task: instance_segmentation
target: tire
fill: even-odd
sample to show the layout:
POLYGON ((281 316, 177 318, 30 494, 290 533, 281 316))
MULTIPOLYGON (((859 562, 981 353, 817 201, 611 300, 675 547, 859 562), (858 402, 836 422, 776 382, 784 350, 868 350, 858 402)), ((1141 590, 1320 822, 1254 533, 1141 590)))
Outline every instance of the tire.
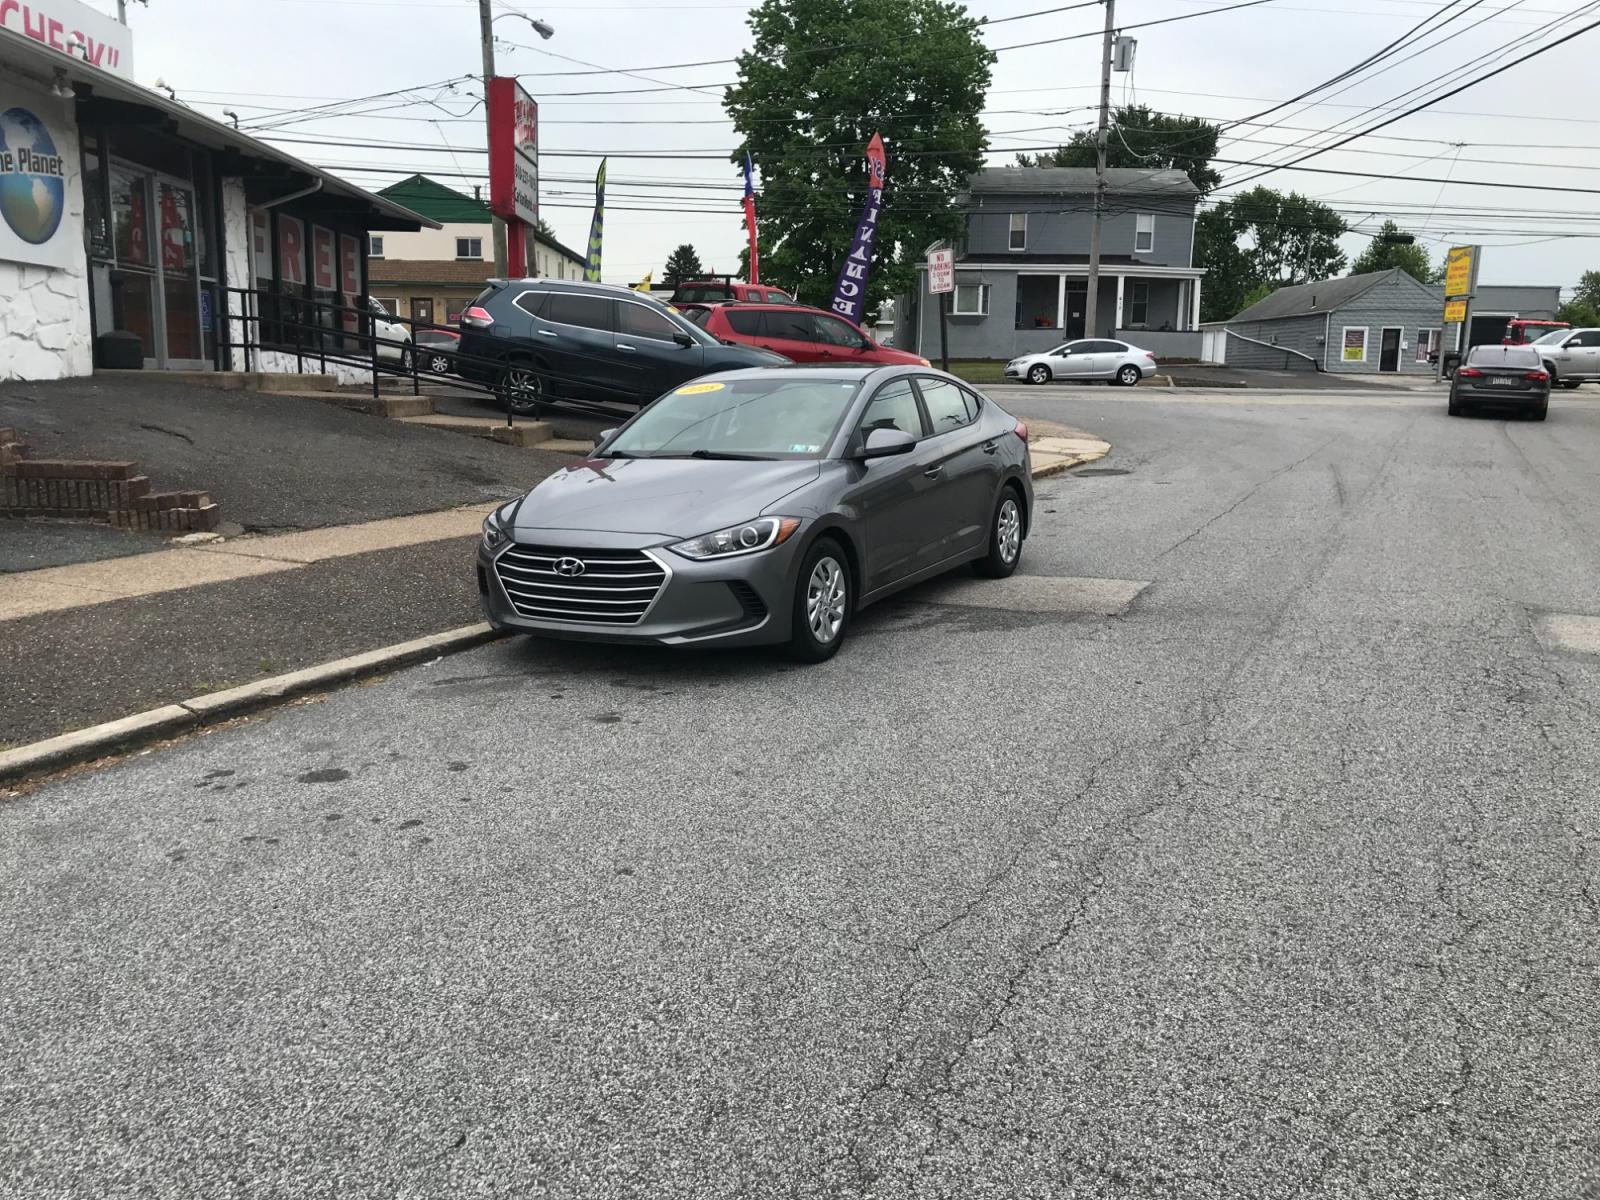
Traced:
POLYGON ((1534 421, 1542 421, 1546 420, 1548 413, 1548 398, 1547 400, 1529 412, 1529 418, 1534 421))
POLYGON ((1559 380, 1559 386, 1564 389, 1574 390, 1580 387, 1582 382, 1581 380, 1559 380))
POLYGON ((426 356, 426 363, 428 371, 435 375, 446 375, 451 373, 450 358, 444 353, 431 353, 426 356))
POLYGON ((545 384, 543 379, 530 362, 517 361, 509 364, 501 370, 496 383, 496 389, 507 412, 515 416, 538 416, 544 409, 545 384))
POLYGON ((1453 380, 1455 376, 1457 364, 1451 363, 1446 363, 1442 371, 1442 378, 1449 380, 1453 380))
POLYGON ((985 577, 998 579, 1012 575, 1020 563, 1023 547, 1025 528, 1021 495, 1015 485, 1008 483, 1002 490, 990 523, 990 535, 987 553, 974 564, 977 573, 985 577))
POLYGON ((1453 389, 1447 401, 1447 415, 1454 417, 1463 415, 1464 410, 1457 399, 1453 389))
POLYGON ((851 591, 853 584, 847 559, 839 543, 833 537, 823 536, 810 547, 802 560, 793 603, 791 637, 785 648, 788 657, 798 662, 819 663, 832 657, 844 640, 852 613, 853 599, 851 591))
POLYGON ((1116 376, 1116 382, 1122 386, 1136 386, 1140 381, 1142 373, 1138 367, 1128 363, 1119 369, 1116 376))
POLYGON ((399 361, 399 371, 403 374, 409 374, 412 370, 412 348, 409 342, 402 349, 399 361))
POLYGON ((1048 383, 1052 377, 1050 369, 1044 364, 1036 364, 1027 371, 1027 379, 1029 383, 1040 385, 1048 383))

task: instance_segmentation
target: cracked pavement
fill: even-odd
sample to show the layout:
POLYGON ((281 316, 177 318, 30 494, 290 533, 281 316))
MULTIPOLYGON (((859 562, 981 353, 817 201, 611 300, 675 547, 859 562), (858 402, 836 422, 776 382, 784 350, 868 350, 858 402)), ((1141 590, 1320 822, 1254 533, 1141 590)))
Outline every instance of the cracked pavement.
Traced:
POLYGON ((1004 398, 1023 417, 1063 420, 1109 437, 1120 474, 1044 481, 1024 569, 1035 574, 1153 581, 1119 617, 1078 617, 941 606, 914 591, 864 614, 839 657, 812 669, 745 654, 682 655, 520 641, 492 645, 52 782, 0 804, 1 1195, 70 1196, 1108 1198, 1570 1198, 1600 1191, 1600 789, 1600 658, 1540 646, 1534 614, 1600 612, 1600 403, 1558 399, 1545 425, 1448 419, 1431 398, 1125 402, 1111 389, 1004 398))

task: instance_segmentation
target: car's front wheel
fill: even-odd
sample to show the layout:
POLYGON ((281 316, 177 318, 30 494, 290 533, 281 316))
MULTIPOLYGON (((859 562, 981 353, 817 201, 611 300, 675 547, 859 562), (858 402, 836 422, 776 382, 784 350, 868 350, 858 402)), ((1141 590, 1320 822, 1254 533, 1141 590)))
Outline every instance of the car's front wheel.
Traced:
POLYGON ((1128 364, 1121 367, 1117 372, 1116 381, 1123 386, 1135 386, 1140 382, 1141 374, 1139 367, 1128 364))
POLYGON ((544 401, 544 388, 542 378, 532 365, 524 362, 508 364, 499 375, 498 388, 503 404, 509 413, 518 416, 534 416, 541 411, 544 401))
POLYGON ((429 372, 438 375, 450 374, 450 358, 444 353, 435 352, 427 355, 426 362, 429 372))
POLYGON ((978 574, 993 578, 1004 578, 1014 573, 1020 562, 1024 536, 1024 521, 1020 496, 1015 486, 1008 484, 1002 491, 991 522, 991 532, 987 554, 975 563, 978 574))
POLYGON ((791 637, 787 647, 788 656, 798 661, 816 663, 832 657, 843 640, 851 614, 851 578, 845 555, 833 537, 822 537, 811 547, 802 561, 793 608, 791 637))
POLYGON ((1047 383, 1051 378, 1050 369, 1044 364, 1036 364, 1028 370, 1027 378, 1030 383, 1040 385, 1047 383))

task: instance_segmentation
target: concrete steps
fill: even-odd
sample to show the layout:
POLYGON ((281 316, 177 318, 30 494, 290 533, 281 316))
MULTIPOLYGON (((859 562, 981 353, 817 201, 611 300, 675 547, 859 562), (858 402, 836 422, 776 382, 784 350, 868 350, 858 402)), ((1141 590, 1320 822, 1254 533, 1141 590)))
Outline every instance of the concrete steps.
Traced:
POLYGON ((339 386, 336 376, 315 373, 227 372, 207 371, 157 371, 96 369, 95 375, 137 378, 154 381, 175 382, 224 390, 248 390, 276 393, 332 392, 339 386))

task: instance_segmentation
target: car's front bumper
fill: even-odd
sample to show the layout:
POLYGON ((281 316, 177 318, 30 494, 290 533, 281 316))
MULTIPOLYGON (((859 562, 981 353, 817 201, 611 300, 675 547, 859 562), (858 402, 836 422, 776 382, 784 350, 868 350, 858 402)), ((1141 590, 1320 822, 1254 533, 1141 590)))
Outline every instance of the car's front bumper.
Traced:
MULTIPOLYGON (((482 610, 492 626, 558 639, 673 645, 753 646, 785 642, 791 635, 792 604, 807 531, 804 527, 782 545, 753 554, 708 561, 691 560, 666 549, 669 540, 662 537, 566 530, 521 531, 517 540, 490 553, 480 539, 477 554, 477 579, 482 610), (517 569, 499 570, 500 560, 508 551, 532 546, 564 550, 582 561, 585 552, 638 551, 660 566, 666 575, 642 616, 630 624, 559 618, 530 612, 526 591, 516 600, 506 586, 519 578, 517 569)), ((561 586, 553 576, 547 583, 561 586)))

